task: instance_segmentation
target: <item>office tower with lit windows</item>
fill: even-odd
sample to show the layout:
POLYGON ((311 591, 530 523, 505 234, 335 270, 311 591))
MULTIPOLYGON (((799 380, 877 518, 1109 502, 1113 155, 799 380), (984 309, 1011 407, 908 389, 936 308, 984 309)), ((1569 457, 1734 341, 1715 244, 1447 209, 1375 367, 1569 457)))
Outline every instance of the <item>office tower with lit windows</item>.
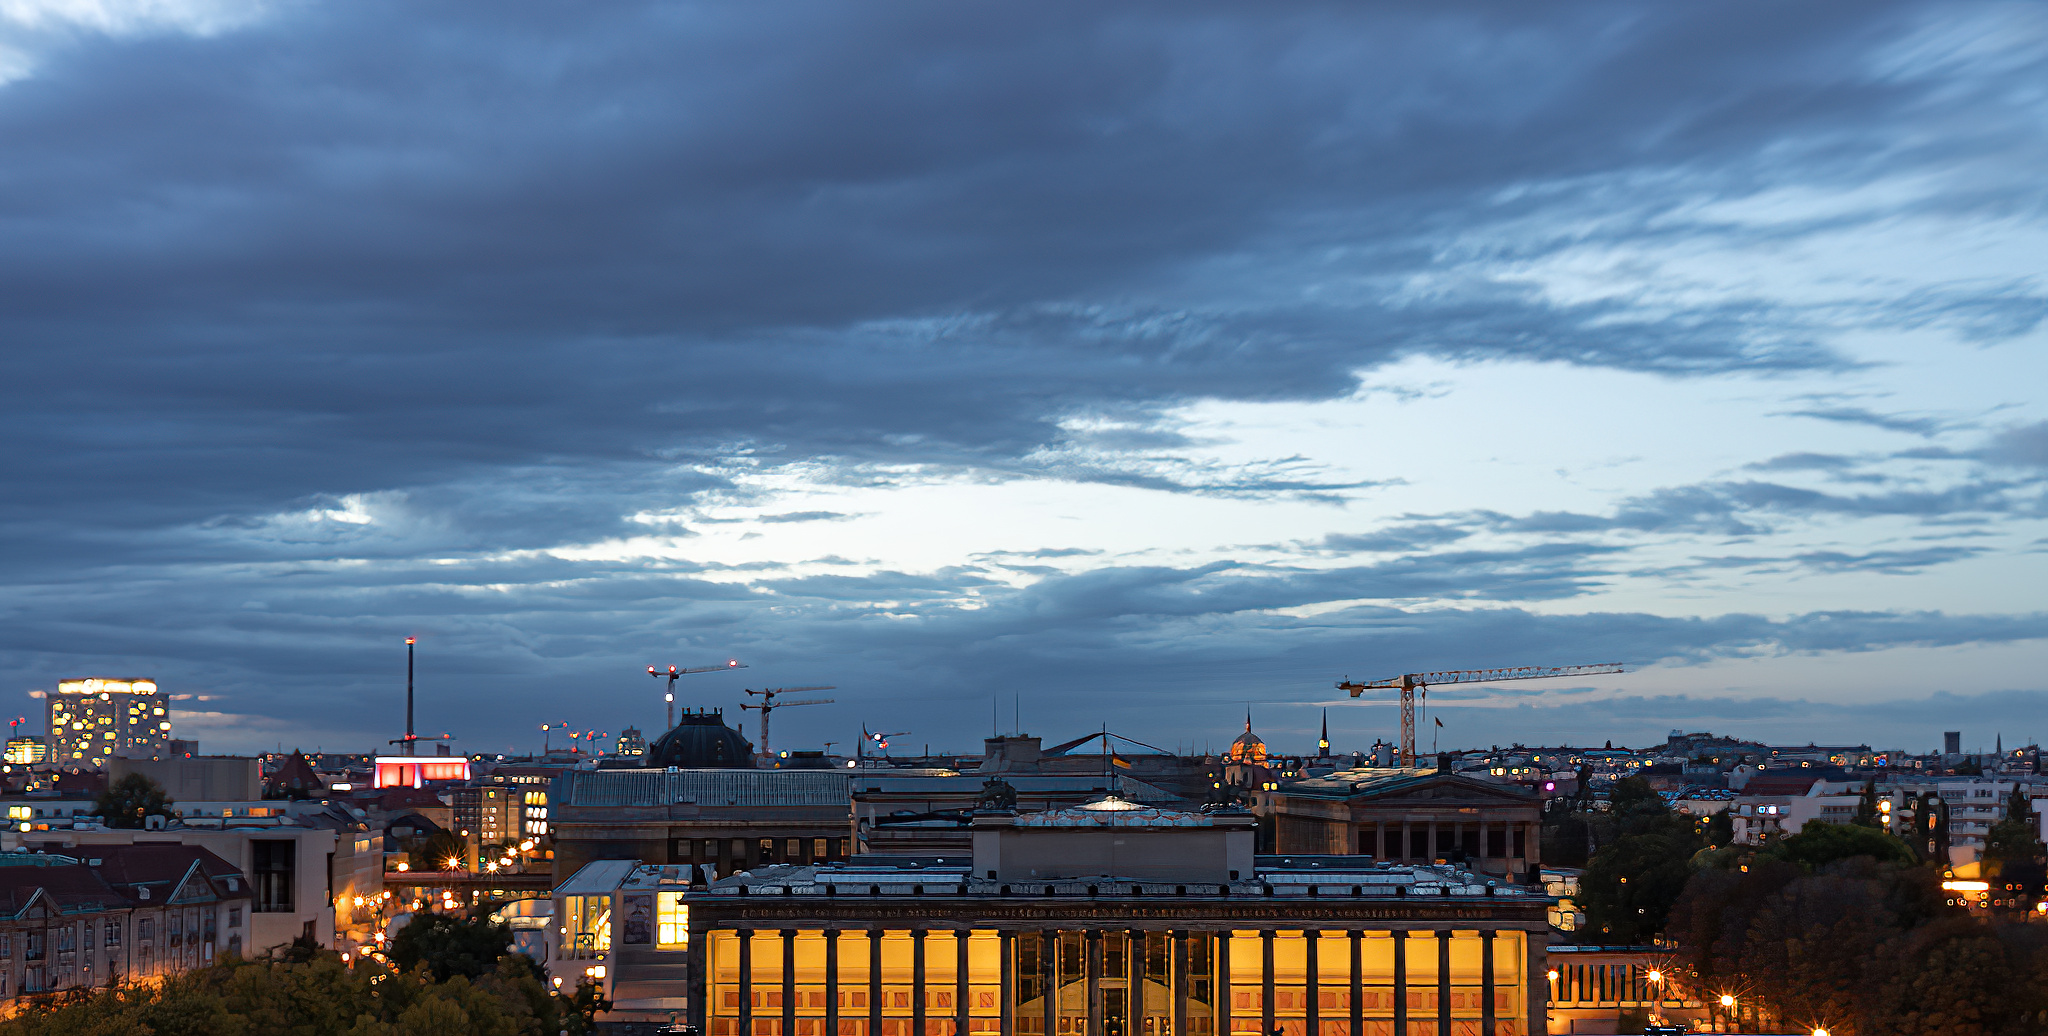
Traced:
POLYGON ((46 697, 50 761, 59 765, 102 767, 112 757, 159 759, 168 757, 171 726, 169 699, 151 679, 83 678, 59 681, 56 692, 46 697))
POLYGON ((6 743, 4 761, 9 764, 40 764, 46 762, 48 757, 48 745, 46 739, 34 735, 10 738, 6 743))

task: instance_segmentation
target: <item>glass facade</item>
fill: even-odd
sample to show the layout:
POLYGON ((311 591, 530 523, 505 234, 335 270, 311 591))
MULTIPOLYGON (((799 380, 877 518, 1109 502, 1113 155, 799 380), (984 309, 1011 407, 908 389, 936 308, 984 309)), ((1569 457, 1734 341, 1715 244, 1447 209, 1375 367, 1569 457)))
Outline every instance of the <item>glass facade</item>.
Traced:
POLYGON ((1006 1032, 1037 1036, 1338 1036, 1527 1036, 1526 933, 1514 930, 1383 931, 1243 930, 1224 932, 1123 930, 919 930, 715 929, 705 934, 709 1036, 938 1036, 1006 1032))

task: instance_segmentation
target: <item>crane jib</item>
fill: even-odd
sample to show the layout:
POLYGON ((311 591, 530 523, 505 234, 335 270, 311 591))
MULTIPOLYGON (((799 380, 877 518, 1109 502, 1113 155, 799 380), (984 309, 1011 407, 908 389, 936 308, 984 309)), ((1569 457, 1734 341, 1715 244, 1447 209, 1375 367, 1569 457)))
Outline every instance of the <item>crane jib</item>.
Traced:
POLYGON ((1415 717, 1417 696, 1426 694, 1428 685, 1482 683, 1529 679, 1552 678, 1621 673, 1627 671, 1623 663, 1598 663, 1592 664, 1551 667, 1530 666, 1404 674, 1383 680, 1368 682, 1339 681, 1335 686, 1357 699, 1367 689, 1387 689, 1399 691, 1402 714, 1400 764, 1405 767, 1415 766, 1415 717))

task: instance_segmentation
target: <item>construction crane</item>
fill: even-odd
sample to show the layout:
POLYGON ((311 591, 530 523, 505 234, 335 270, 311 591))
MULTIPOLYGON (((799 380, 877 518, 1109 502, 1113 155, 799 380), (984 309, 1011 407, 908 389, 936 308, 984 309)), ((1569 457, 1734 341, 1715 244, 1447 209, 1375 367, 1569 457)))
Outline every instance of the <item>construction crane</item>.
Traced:
POLYGON ((1340 681, 1335 685, 1355 699, 1368 689, 1392 689, 1400 691, 1401 733, 1399 766, 1414 767, 1416 755, 1416 712, 1418 697, 1425 697, 1428 685, 1483 683, 1530 679, 1570 677, 1625 672, 1625 667, 1618 662, 1556 667, 1529 666, 1471 670, 1412 673, 1373 682, 1340 681))
POLYGON ((786 693, 819 691, 837 689, 832 686, 806 686, 802 687, 786 687, 758 690, 743 690, 744 694, 761 696, 762 700, 759 704, 742 703, 741 710, 756 710, 762 712, 760 752, 764 755, 770 755, 770 717, 776 708, 835 703, 833 699, 809 699, 794 701, 777 701, 775 696, 786 693))
POLYGON ((856 744, 856 765, 865 760, 864 750, 868 745, 872 745, 882 750, 885 759, 889 743, 887 739, 891 737, 906 735, 910 731, 896 732, 889 732, 869 731, 863 723, 862 737, 856 744))
POLYGON ((666 700, 667 704, 667 725, 664 730, 672 730, 675 726, 673 705, 675 701, 674 688, 676 680, 681 676, 716 671, 723 671, 748 667, 736 660, 729 660, 726 664, 717 666, 685 668, 669 665, 664 673, 652 664, 647 667, 646 672, 651 676, 667 678, 666 700))

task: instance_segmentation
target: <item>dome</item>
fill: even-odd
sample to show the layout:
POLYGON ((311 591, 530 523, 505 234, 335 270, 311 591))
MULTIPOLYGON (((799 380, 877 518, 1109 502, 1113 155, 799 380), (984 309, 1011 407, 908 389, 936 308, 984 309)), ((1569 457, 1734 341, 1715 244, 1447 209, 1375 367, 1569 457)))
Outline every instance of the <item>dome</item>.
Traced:
POLYGON ((1229 761, 1235 763, 1253 763, 1262 764, 1267 761, 1268 754, 1266 744, 1252 732, 1250 716, 1247 714, 1245 731, 1231 743, 1228 753, 1229 761))
POLYGON ((1103 798, 1078 805, 1075 809, 1094 812, 1115 812, 1141 810, 1147 807, 1128 801, 1114 794, 1106 794, 1103 798))
POLYGON ((676 767, 686 769, 753 768, 753 746, 736 731, 726 726, 720 712, 683 713, 676 726, 648 747, 643 765, 654 768, 676 767))

